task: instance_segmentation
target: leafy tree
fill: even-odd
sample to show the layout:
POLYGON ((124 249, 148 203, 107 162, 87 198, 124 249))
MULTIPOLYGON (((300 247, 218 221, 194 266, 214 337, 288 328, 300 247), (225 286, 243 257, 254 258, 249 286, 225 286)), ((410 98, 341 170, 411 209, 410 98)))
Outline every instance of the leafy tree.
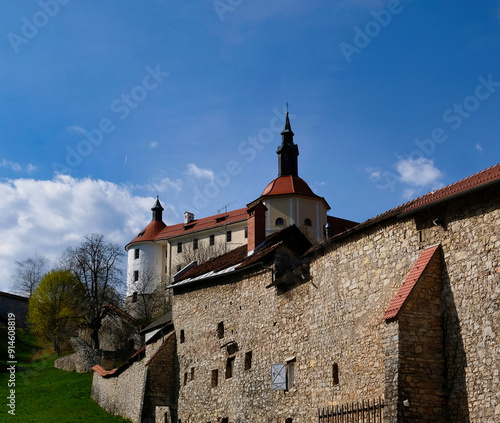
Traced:
POLYGON ((27 294, 31 297, 33 292, 40 282, 47 269, 48 261, 45 257, 35 254, 33 258, 28 258, 22 261, 16 261, 16 269, 12 279, 12 286, 14 290, 27 294))
POLYGON ((29 301, 28 312, 28 321, 34 334, 41 338, 53 342, 55 352, 60 355, 60 346, 62 341, 68 334, 76 329, 81 322, 82 314, 83 311, 81 306, 83 297, 80 284, 70 270, 52 270, 43 277, 38 286, 34 291, 29 301))
POLYGON ((124 286, 123 272, 119 265, 124 255, 121 246, 105 241, 103 234, 87 234, 78 246, 68 248, 63 255, 62 261, 64 266, 71 270, 81 285, 84 297, 86 310, 85 317, 85 324, 89 328, 94 349, 99 349, 100 345, 99 338, 99 331, 108 311, 108 304, 120 306, 121 302, 120 292, 124 286))

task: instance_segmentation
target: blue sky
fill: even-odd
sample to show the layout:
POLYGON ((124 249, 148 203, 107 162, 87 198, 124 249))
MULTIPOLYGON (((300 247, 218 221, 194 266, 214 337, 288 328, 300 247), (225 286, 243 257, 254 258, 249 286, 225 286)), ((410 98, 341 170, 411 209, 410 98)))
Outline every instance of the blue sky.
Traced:
POLYGON ((65 246, 79 242, 85 233, 102 232, 110 240, 124 245, 149 221, 155 196, 160 194, 167 224, 179 222, 187 209, 199 217, 211 215, 228 204, 230 209, 242 207, 259 196, 267 183, 277 176, 277 155, 286 101, 289 105, 291 123, 299 149, 299 175, 333 207, 329 214, 361 222, 419 195, 454 182, 499 162, 500 106, 500 2, 408 0, 295 1, 221 0, 215 1, 109 0, 105 2, 68 0, 8 1, 2 5, 0 55, 1 96, 0 108, 0 289, 6 290, 15 261, 41 253, 55 261, 65 246))

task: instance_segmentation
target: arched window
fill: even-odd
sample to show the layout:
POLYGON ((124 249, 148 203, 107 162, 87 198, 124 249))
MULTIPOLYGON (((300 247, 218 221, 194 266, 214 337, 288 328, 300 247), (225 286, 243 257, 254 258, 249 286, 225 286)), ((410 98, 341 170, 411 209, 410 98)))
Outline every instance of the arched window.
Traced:
POLYGON ((312 226, 312 222, 311 219, 307 218, 306 218, 304 222, 304 225, 307 226, 312 226))
POLYGON ((285 220, 282 218, 280 217, 276 219, 275 224, 277 226, 281 226, 285 225, 285 220))

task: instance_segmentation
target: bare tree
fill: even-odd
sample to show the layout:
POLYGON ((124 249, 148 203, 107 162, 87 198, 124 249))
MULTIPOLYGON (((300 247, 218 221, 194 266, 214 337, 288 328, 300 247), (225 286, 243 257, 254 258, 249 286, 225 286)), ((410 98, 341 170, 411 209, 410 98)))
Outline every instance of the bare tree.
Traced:
POLYGON ((99 331, 108 311, 107 304, 119 306, 121 302, 120 292, 124 286, 123 272, 119 265, 124 255, 122 249, 119 245, 107 242, 102 234, 87 234, 84 241, 75 247, 70 247, 64 252, 62 260, 65 266, 72 271, 82 286, 86 305, 85 325, 89 328, 94 349, 99 349, 99 331))
POLYGON ((46 271, 48 264, 48 259, 36 253, 34 257, 26 259, 22 261, 16 261, 16 269, 12 279, 12 288, 17 291, 26 294, 30 297, 35 289, 39 284, 46 271))
POLYGON ((132 302, 129 306, 129 310, 134 317, 146 326, 153 322, 155 319, 160 317, 167 312, 166 283, 156 271, 151 269, 147 271, 140 272, 139 279, 135 282, 129 275, 129 280, 133 281, 131 284, 131 288, 134 293, 132 302))
POLYGON ((208 245, 207 242, 201 243, 201 242, 195 247, 195 243, 187 243, 183 244, 182 253, 177 254, 176 263, 174 263, 182 268, 184 267, 193 261, 196 261, 198 265, 211 259, 222 255, 231 250, 227 243, 223 242, 218 242, 213 245, 208 245))

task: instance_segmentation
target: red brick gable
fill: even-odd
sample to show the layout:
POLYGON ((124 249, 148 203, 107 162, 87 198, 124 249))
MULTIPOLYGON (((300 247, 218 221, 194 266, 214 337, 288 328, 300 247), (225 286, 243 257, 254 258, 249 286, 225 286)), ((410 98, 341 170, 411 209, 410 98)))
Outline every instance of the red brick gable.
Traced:
POLYGON ((419 281, 430 262, 440 247, 439 245, 426 249, 422 252, 400 288, 383 315, 383 319, 386 320, 396 317, 408 298, 410 294, 419 281))

